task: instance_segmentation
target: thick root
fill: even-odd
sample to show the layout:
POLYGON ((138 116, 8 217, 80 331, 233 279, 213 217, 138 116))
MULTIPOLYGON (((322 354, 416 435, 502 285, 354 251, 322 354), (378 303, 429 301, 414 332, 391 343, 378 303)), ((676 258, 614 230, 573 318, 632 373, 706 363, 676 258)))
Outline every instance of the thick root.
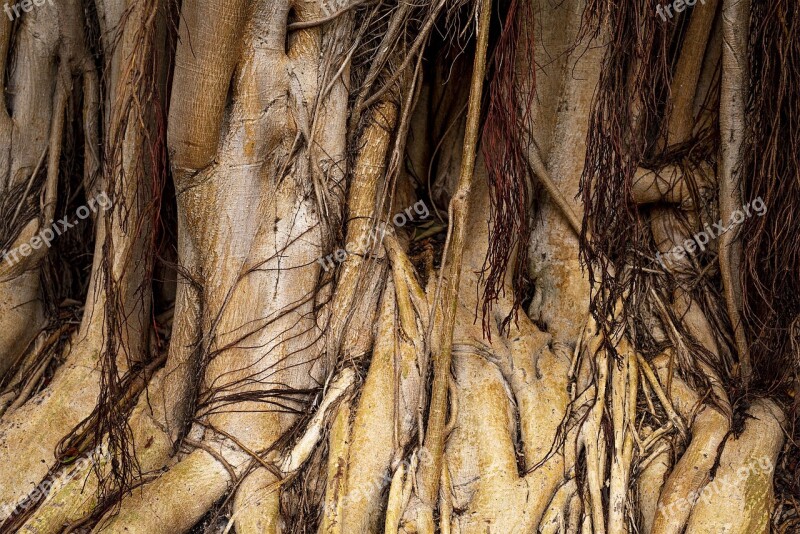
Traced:
MULTIPOLYGON (((497 532, 522 533, 536 529, 559 485, 564 480, 564 461, 561 455, 554 455, 522 477, 518 474, 517 455, 512 437, 517 434, 510 393, 498 371, 480 357, 464 354, 456 358, 456 377, 459 395, 458 422, 448 442, 447 456, 454 487, 454 508, 467 510, 454 515, 454 530, 463 534, 486 532, 487 528, 497 532)), ((520 413, 520 418, 536 418, 535 413, 520 413)), ((563 373, 553 375, 566 377, 567 362, 563 362, 563 373)))
MULTIPOLYGON (((678 377, 672 376, 672 395, 677 411, 688 420, 694 419, 691 428, 691 441, 667 479, 659 498, 651 532, 655 534, 689 532, 768 532, 770 516, 774 502, 772 475, 784 438, 782 427, 785 417, 779 408, 770 400, 757 400, 747 412, 744 431, 739 438, 728 432, 728 420, 722 413, 709 405, 703 405, 699 396, 678 377)), ((667 357, 659 357, 654 362, 663 382, 667 377, 668 365, 667 357)), ((651 476, 656 476, 667 468, 656 465, 651 476)))
POLYGON ((611 465, 609 496, 608 533, 613 534, 623 534, 627 532, 626 521, 628 514, 628 490, 630 479, 634 441, 633 432, 636 416, 639 371, 637 357, 627 340, 623 337, 617 349, 623 360, 622 365, 612 364, 612 390, 613 446, 614 452, 611 465))
POLYGON ((578 528, 582 509, 581 501, 578 495, 577 483, 573 477, 557 490, 543 517, 538 530, 539 534, 554 534, 565 533, 578 528))
POLYGON ((343 532, 375 530, 382 520, 380 513, 380 496, 390 482, 389 473, 400 459, 405 449, 410 443, 416 420, 421 382, 419 363, 423 349, 410 340, 420 339, 422 324, 411 303, 405 283, 400 277, 397 285, 390 282, 384 293, 371 365, 358 406, 353 424, 352 439, 347 469, 346 490, 342 496, 344 504, 343 532))
MULTIPOLYGON (((218 499, 230 488, 231 476, 226 467, 215 456, 204 450, 198 449, 174 466, 166 473, 155 481, 134 490, 132 495, 122 501, 118 511, 110 513, 94 528, 93 533, 109 533, 173 534, 186 531, 196 524, 218 499)), ((217 446, 215 453, 222 455, 221 447, 217 446)), ((241 454, 239 467, 247 457, 241 454)))
POLYGON ((294 473, 307 461, 317 446, 330 419, 338 419, 336 415, 341 407, 341 403, 348 405, 355 381, 355 372, 349 368, 344 368, 331 383, 316 412, 309 422, 306 430, 291 450, 276 462, 284 477, 281 481, 264 465, 258 467, 246 476, 236 492, 236 499, 233 512, 236 517, 237 532, 244 534, 262 532, 266 529, 276 529, 280 519, 279 506, 279 488, 285 477, 294 473))
POLYGON ((697 498, 685 532, 718 532, 726 534, 765 534, 770 532, 770 520, 775 503, 773 475, 784 440, 785 415, 771 400, 759 399, 747 410, 744 430, 738 438, 729 437, 725 444, 714 478, 699 494, 690 496, 685 505, 691 507, 693 498, 697 498))
MULTIPOLYGON (((99 466, 94 463, 95 457, 89 457, 80 471, 67 475, 59 474, 58 478, 67 481, 61 486, 52 488, 51 492, 29 519, 25 522, 20 531, 38 534, 55 534, 61 531, 64 525, 74 524, 90 514, 98 504, 98 471, 106 477, 109 473, 108 456, 105 448, 101 448, 99 466)), ((144 476, 154 471, 163 468, 169 460, 172 449, 172 442, 161 426, 148 416, 137 409, 132 418, 132 425, 134 429, 134 443, 138 444, 137 451, 137 460, 144 476)), ((160 385, 158 380, 154 380, 156 389, 160 385)))
MULTIPOLYGON (((675 375, 672 379, 672 392, 677 411, 687 420, 691 420, 693 413, 697 410, 691 429, 691 441, 667 479, 658 501, 658 507, 652 530, 653 534, 677 534, 682 533, 692 509, 678 505, 688 495, 697 493, 707 484, 712 469, 716 461, 719 448, 728 433, 729 425, 728 419, 717 409, 709 405, 701 405, 698 396, 675 375)), ((661 375, 666 375, 666 369, 662 364, 658 370, 661 375)))
POLYGON ((644 532, 651 532, 658 507, 658 499, 672 465, 669 449, 669 444, 661 440, 651 455, 643 461, 644 466, 636 479, 639 519, 644 532))
POLYGON ((346 482, 348 470, 348 460, 350 448, 351 434, 350 422, 353 411, 351 401, 348 400, 341 405, 332 426, 329 441, 330 446, 328 456, 325 498, 323 506, 322 520, 319 530, 319 534, 342 534, 342 525, 344 510, 342 498, 346 490, 346 482))
POLYGON ((275 475, 266 469, 259 469, 245 478, 237 491, 233 506, 235 511, 233 516, 236 532, 242 534, 276 534, 283 531, 280 515, 280 494, 281 484, 275 475))
MULTIPOLYGON (((194 349, 197 334, 196 320, 198 312, 197 294, 186 282, 179 284, 176 305, 177 319, 173 326, 169 356, 165 368, 154 375, 146 395, 141 396, 130 417, 130 421, 138 465, 144 475, 163 468, 170 460, 173 450, 173 443, 179 436, 185 424, 192 388, 192 378, 196 372, 192 357, 197 353, 194 349)), ((97 503, 97 478, 88 466, 65 487, 54 490, 25 524, 28 531, 42 534, 59 532, 63 525, 77 522, 91 511, 97 503)), ((101 471, 105 477, 109 474, 108 466, 102 465, 101 471)))
POLYGON ((50 386, 25 404, 4 417, 0 431, 0 479, 3 483, 0 487, 0 503, 16 503, 25 497, 46 475, 48 471, 56 462, 54 451, 60 440, 89 415, 95 406, 100 389, 97 347, 100 341, 91 335, 72 345, 71 353, 66 364, 59 368, 50 386))

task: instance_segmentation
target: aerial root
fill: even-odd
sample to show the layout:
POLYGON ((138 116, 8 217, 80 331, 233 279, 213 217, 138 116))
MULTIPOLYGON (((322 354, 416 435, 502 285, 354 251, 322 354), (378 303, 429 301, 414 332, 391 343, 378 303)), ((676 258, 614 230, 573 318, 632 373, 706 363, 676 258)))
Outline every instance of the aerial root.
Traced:
POLYGON ((394 474, 390 486, 384 530, 385 534, 397 534, 402 514, 405 507, 404 498, 404 493, 406 473, 406 469, 405 464, 400 464, 394 474))
MULTIPOLYGON (((656 534, 677 534, 683 531, 691 513, 691 506, 683 506, 679 503, 685 502, 687 495, 697 495, 707 483, 716 460, 719 448, 729 431, 729 420, 722 412, 710 405, 702 405, 699 397, 676 373, 671 380, 671 391, 677 410, 688 420, 695 413, 691 428, 691 440, 669 475, 659 497, 652 532, 656 534)), ((668 358, 662 357, 655 360, 656 367, 661 375, 669 372, 668 358)))
POLYGON ((472 185, 480 127, 480 112, 486 68, 486 61, 491 15, 491 1, 483 0, 479 4, 477 35, 460 171, 457 188, 450 202, 450 224, 443 258, 442 275, 437 292, 441 290, 441 303, 443 314, 441 324, 441 335, 431 388, 430 407, 424 445, 432 460, 421 465, 419 495, 422 506, 418 509, 417 526, 420 532, 433 532, 433 509, 438 496, 446 437, 445 432, 449 378, 451 371, 453 334, 458 303, 458 296, 470 206, 470 193, 472 185))
POLYGON ((545 513, 539 526, 539 534, 559 534, 568 532, 571 530, 576 531, 580 524, 580 516, 582 512, 582 503, 578 491, 577 483, 574 477, 570 477, 556 491, 545 513))
POLYGON ((627 517, 628 489, 633 458, 639 370, 637 357, 627 340, 622 338, 617 348, 622 360, 621 364, 612 363, 612 376, 611 385, 612 389, 611 410, 614 437, 609 492, 609 502, 608 533, 613 534, 623 534, 627 532, 627 517))
POLYGON ((671 444, 663 438, 657 442, 650 455, 639 461, 637 466, 638 474, 636 481, 638 510, 640 515, 644 532, 651 532, 657 509, 659 496, 667 476, 672 466, 672 449, 671 444))
MULTIPOLYGON (((408 285, 398 263, 392 262, 394 275, 387 283, 381 298, 371 362, 361 393, 356 405, 346 453, 342 452, 341 483, 335 488, 329 485, 326 491, 326 501, 331 511, 341 508, 341 532, 377 530, 383 520, 380 496, 390 483, 389 476, 397 467, 412 441, 416 423, 418 401, 422 382, 420 362, 423 356, 424 347, 421 341, 424 325, 415 306, 408 285)), ((330 449, 337 449, 332 432, 330 449)))
POLYGON ((687 499, 686 506, 692 506, 692 511, 685 532, 715 532, 724 527, 726 534, 766 533, 770 531, 770 521, 775 502, 773 479, 774 472, 784 441, 783 427, 787 417, 773 401, 766 399, 757 399, 747 410, 744 430, 738 438, 730 436, 726 442, 714 477, 695 498, 687 499))
POLYGON ((440 515, 439 530, 441 534, 451 534, 451 524, 453 516, 453 507, 452 484, 449 468, 447 461, 447 457, 445 454, 443 461, 440 485, 440 494, 439 505, 440 515))
MULTIPOLYGON (((593 533, 623 533, 629 520, 629 490, 635 457, 638 475, 652 463, 650 474, 666 472, 664 456, 672 448, 667 439, 676 429, 686 441, 690 435, 684 422, 688 415, 686 394, 681 399, 682 412, 675 409, 674 402, 666 393, 659 379, 643 356, 634 350, 629 340, 622 335, 614 342, 618 358, 612 360, 603 345, 606 334, 602 332, 593 333, 593 322, 590 318, 585 331, 591 335, 582 334, 575 352, 570 370, 571 400, 565 420, 580 420, 575 448, 570 445, 569 421, 566 421, 565 460, 583 455, 586 467, 586 482, 582 492, 575 496, 582 502, 583 528, 590 528, 593 533), (667 422, 661 427, 650 431, 641 439, 636 427, 636 413, 639 387, 644 391, 648 406, 654 416, 659 416, 651 396, 652 392, 667 415, 667 422), (593 355, 594 377, 579 395, 577 374, 585 355, 593 355), (606 424, 603 417, 609 417, 610 442, 612 447, 609 455, 605 449, 606 424), (592 404, 584 418, 579 418, 570 412, 578 413, 588 402, 592 404), (608 492, 608 515, 604 518, 603 495, 604 487, 608 492), (607 479, 605 464, 607 460, 611 462, 607 479)), ((548 528, 557 523, 562 532, 567 528, 562 525, 568 511, 563 509, 559 515, 550 510, 548 528)), ((645 514, 651 516, 647 521, 652 523, 659 491, 650 496, 645 514)))
POLYGON ((329 417, 329 412, 336 407, 336 403, 351 393, 355 383, 356 375, 352 368, 344 368, 331 383, 318 408, 301 438, 288 453, 280 461, 280 469, 286 475, 293 473, 308 459, 322 436, 325 424, 329 417))
MULTIPOLYGON (((339 451, 337 432, 331 432, 329 449, 340 459, 329 458, 329 476, 325 499, 326 511, 321 532, 340 532, 374 530, 382 518, 379 495, 388 483, 388 474, 395 470, 394 479, 397 485, 398 469, 408 481, 414 476, 407 476, 408 464, 399 462, 411 441, 417 422, 418 408, 425 390, 422 378, 427 364, 424 332, 428 322, 428 305, 425 294, 419 286, 412 266, 396 237, 390 233, 384 236, 384 245, 390 260, 392 276, 384 289, 380 304, 371 362, 358 404, 353 409, 355 414, 348 436, 346 450, 339 451)), ((400 487, 395 490, 396 500, 403 495, 400 487)), ((403 506, 395 510, 398 514, 402 513, 403 506)))
POLYGON ((354 388, 356 375, 352 368, 344 368, 330 383, 320 404, 301 437, 287 453, 274 459, 269 457, 265 460, 259 457, 253 458, 259 464, 255 470, 246 475, 237 490, 234 502, 234 510, 237 532, 249 534, 275 531, 280 520, 279 488, 287 478, 297 472, 313 453, 322 437, 327 424, 332 420, 337 421, 341 409, 347 411, 349 398, 354 388), (276 472, 268 468, 264 464, 276 463, 282 476, 279 481, 276 472))
POLYGON ((640 354, 637 354, 638 363, 644 377, 649 385, 654 391, 662 406, 666 412, 670 422, 678 429, 684 439, 688 439, 688 431, 683 420, 676 411, 671 401, 666 394, 659 381, 649 364, 640 354))
POLYGON ((596 389, 596 395, 595 400, 580 430, 579 448, 585 452, 587 492, 584 496, 584 507, 586 515, 591 515, 593 524, 597 530, 597 534, 605 534, 605 523, 602 499, 602 488, 604 484, 604 471, 603 466, 605 454, 605 442, 602 424, 602 419, 605 407, 605 402, 609 363, 608 354, 604 348, 596 352, 596 375, 595 379, 596 389))
POLYGON ((344 506, 341 496, 345 494, 348 469, 348 464, 351 436, 350 422, 353 411, 351 399, 345 399, 340 405, 330 431, 325 494, 323 508, 322 520, 319 530, 320 534, 342 534, 344 506))
MULTIPOLYGON (((750 33, 750 1, 740 1, 722 0, 722 29, 724 44, 722 51, 719 118, 720 134, 719 187, 719 216, 726 221, 731 220, 732 213, 743 204, 743 180, 742 175, 744 146, 746 107, 748 100, 747 50, 750 33)), ((726 307, 734 333, 739 361, 739 375, 745 386, 749 385, 753 371, 750 352, 742 315, 742 286, 737 274, 742 270, 743 248, 739 231, 735 230, 721 234, 719 246, 719 264, 726 307)))

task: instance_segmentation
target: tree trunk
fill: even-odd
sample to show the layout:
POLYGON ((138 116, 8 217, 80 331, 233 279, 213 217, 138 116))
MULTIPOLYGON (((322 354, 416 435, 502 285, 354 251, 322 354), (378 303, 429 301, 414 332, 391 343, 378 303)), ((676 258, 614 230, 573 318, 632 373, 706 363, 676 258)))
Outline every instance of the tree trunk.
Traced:
MULTIPOLYGON (((779 233, 767 198, 746 196, 766 183, 742 170, 765 166, 800 181, 792 156, 800 142, 796 103, 784 95, 800 94, 800 7, 782 0, 769 13, 755 0, 665 4, 535 0, 402 2, 393 0, 67 0, 60 2, 11 2, 0 24, 0 67, 7 82, 0 107, 0 231, 5 252, 0 283, 0 532, 417 533, 740 533, 790 531, 799 524, 793 420, 798 356, 794 304, 784 304, 776 328, 767 330, 754 319, 750 302, 794 302, 775 291, 788 284, 780 270, 755 258, 743 235, 768 244, 797 225, 793 217, 779 233), (780 134, 786 146, 765 151, 761 163, 753 143, 780 134), (764 357, 764 344, 795 352, 773 356, 784 368, 764 357), (774 88, 754 76, 777 71, 774 88)), ((781 214, 800 198, 789 193, 780 202, 781 214)))

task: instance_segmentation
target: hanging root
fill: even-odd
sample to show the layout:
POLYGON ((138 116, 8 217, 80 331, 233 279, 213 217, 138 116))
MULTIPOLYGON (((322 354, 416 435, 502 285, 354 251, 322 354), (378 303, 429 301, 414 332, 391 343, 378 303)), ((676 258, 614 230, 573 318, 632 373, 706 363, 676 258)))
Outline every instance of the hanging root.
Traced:
POLYGON ((607 533, 612 534, 622 534, 627 532, 626 520, 629 515, 628 504, 628 493, 634 449, 634 441, 639 375, 637 356, 628 342, 623 337, 617 349, 623 361, 612 364, 611 389, 611 413, 613 428, 613 453, 611 464, 608 504, 609 512, 607 533))
POLYGON ((604 534, 606 525, 601 492, 605 478, 605 471, 603 467, 606 455, 605 444, 605 435, 603 431, 602 420, 605 407, 606 392, 608 379, 609 363, 608 353, 604 348, 597 350, 590 350, 589 354, 595 354, 596 378, 595 376, 596 395, 592 406, 581 428, 579 438, 579 448, 585 452, 586 476, 586 482, 587 490, 584 496, 584 505, 585 513, 591 516, 592 523, 597 533, 604 534))
POLYGON ((449 207, 450 223, 448 230, 448 245, 445 250, 442 270, 445 287, 441 288, 441 340, 434 346, 435 362, 431 392, 430 408, 424 444, 425 448, 431 456, 431 462, 422 465, 419 477, 419 496, 423 504, 420 520, 432 530, 432 512, 438 496, 444 449, 448 390, 452 352, 453 335, 466 234, 466 222, 469 214, 471 185, 473 177, 478 138, 481 97, 483 89, 491 12, 491 1, 481 0, 479 8, 479 19, 477 33, 477 41, 470 93, 462 159, 458 185, 449 207))
POLYGON ((671 445, 666 439, 662 439, 655 444, 650 454, 640 461, 636 475, 637 498, 638 510, 642 528, 644 532, 651 532, 658 508, 658 499, 662 488, 672 466, 671 455, 671 445))
MULTIPOLYGON (((757 385, 769 390, 778 385, 785 386, 798 376, 800 360, 792 342, 792 327, 800 314, 800 271, 796 268, 800 255, 800 220, 797 216, 800 199, 800 157, 796 148, 800 142, 800 122, 796 118, 800 112, 800 69, 788 65, 795 65, 800 54, 800 4, 789 0, 777 0, 768 4, 753 0, 750 16, 748 56, 740 59, 749 65, 748 99, 743 122, 746 127, 740 176, 746 179, 743 185, 743 196, 745 203, 761 199, 759 216, 748 219, 742 227, 741 241, 744 245, 741 280, 744 291, 744 319, 753 351, 752 358, 757 385)), ((739 12, 743 7, 731 1, 731 18, 725 22, 736 32, 745 31, 742 25, 748 14, 739 12)))
POLYGON ((647 155, 653 131, 663 135, 664 126, 658 127, 660 108, 670 84, 669 59, 664 51, 669 44, 670 27, 649 10, 636 3, 623 2, 613 6, 601 0, 591 0, 586 5, 583 33, 593 30, 598 34, 603 24, 610 24, 609 39, 591 114, 584 168, 581 180, 581 191, 585 214, 582 225, 581 254, 587 265, 589 282, 598 288, 593 294, 591 310, 600 325, 608 334, 626 318, 631 304, 630 299, 624 299, 625 306, 620 314, 615 313, 616 302, 623 294, 634 295, 642 273, 640 269, 645 258, 642 253, 650 248, 647 235, 640 227, 640 212, 631 195, 638 170, 647 155), (629 266, 631 276, 621 276, 629 266))
POLYGON ((525 71, 525 79, 521 80, 516 69, 522 64, 534 65, 533 39, 529 37, 533 32, 532 2, 512 0, 505 15, 505 21, 498 40, 493 49, 490 66, 491 80, 488 90, 489 109, 484 123, 481 147, 488 177, 491 206, 491 233, 484 271, 483 320, 486 330, 493 303, 504 289, 506 272, 513 273, 512 287, 515 303, 506 321, 515 316, 526 283, 527 255, 531 231, 529 212, 532 202, 533 186, 526 157, 525 135, 519 135, 520 131, 531 131, 533 102, 535 97, 535 67, 525 71))
MULTIPOLYGON (((719 214, 723 221, 732 221, 734 211, 741 213, 740 209, 743 205, 742 188, 743 178, 742 169, 742 146, 745 129, 745 107, 747 100, 747 60, 746 53, 749 34, 750 0, 723 0, 722 19, 724 44, 722 54, 722 73, 719 122, 720 126, 721 154, 719 178, 719 214)), ((739 276, 742 262, 742 246, 738 228, 721 235, 719 246, 719 262, 727 309, 735 337, 739 358, 740 374, 743 384, 749 385, 753 373, 749 347, 741 317, 742 293, 739 276)))

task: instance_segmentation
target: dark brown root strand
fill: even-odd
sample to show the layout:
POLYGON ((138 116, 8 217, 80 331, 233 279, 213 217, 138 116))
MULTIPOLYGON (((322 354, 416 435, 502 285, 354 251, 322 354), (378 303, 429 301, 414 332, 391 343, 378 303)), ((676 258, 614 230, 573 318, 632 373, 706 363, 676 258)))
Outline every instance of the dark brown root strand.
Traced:
POLYGON ((517 312, 528 285, 527 270, 527 254, 531 231, 529 215, 533 183, 527 160, 528 147, 524 141, 532 142, 532 135, 520 135, 519 132, 533 132, 532 109, 535 92, 535 67, 521 72, 517 66, 523 64, 534 65, 533 34, 534 22, 531 2, 511 0, 500 34, 492 54, 490 79, 488 89, 488 109, 484 123, 481 146, 488 177, 490 196, 491 233, 482 279, 484 284, 483 307, 484 330, 489 338, 492 305, 502 295, 507 269, 512 272, 513 308, 502 324, 503 330, 517 312), (520 74, 525 74, 525 80, 520 79, 520 74))
POLYGON ((742 176, 749 177, 744 186, 745 202, 761 197, 767 209, 763 216, 749 218, 743 228, 744 257, 741 278, 744 289, 745 320, 752 346, 753 363, 757 385, 768 389, 787 384, 787 379, 796 377, 800 369, 800 355, 797 351, 798 330, 795 326, 800 318, 800 273, 797 268, 800 257, 800 218, 797 213, 800 202, 800 154, 796 148, 800 140, 800 126, 797 119, 800 107, 800 5, 792 0, 778 0, 769 3, 753 2, 751 10, 751 28, 749 52, 750 74, 750 99, 747 106, 745 123, 748 127, 745 140, 742 176))

